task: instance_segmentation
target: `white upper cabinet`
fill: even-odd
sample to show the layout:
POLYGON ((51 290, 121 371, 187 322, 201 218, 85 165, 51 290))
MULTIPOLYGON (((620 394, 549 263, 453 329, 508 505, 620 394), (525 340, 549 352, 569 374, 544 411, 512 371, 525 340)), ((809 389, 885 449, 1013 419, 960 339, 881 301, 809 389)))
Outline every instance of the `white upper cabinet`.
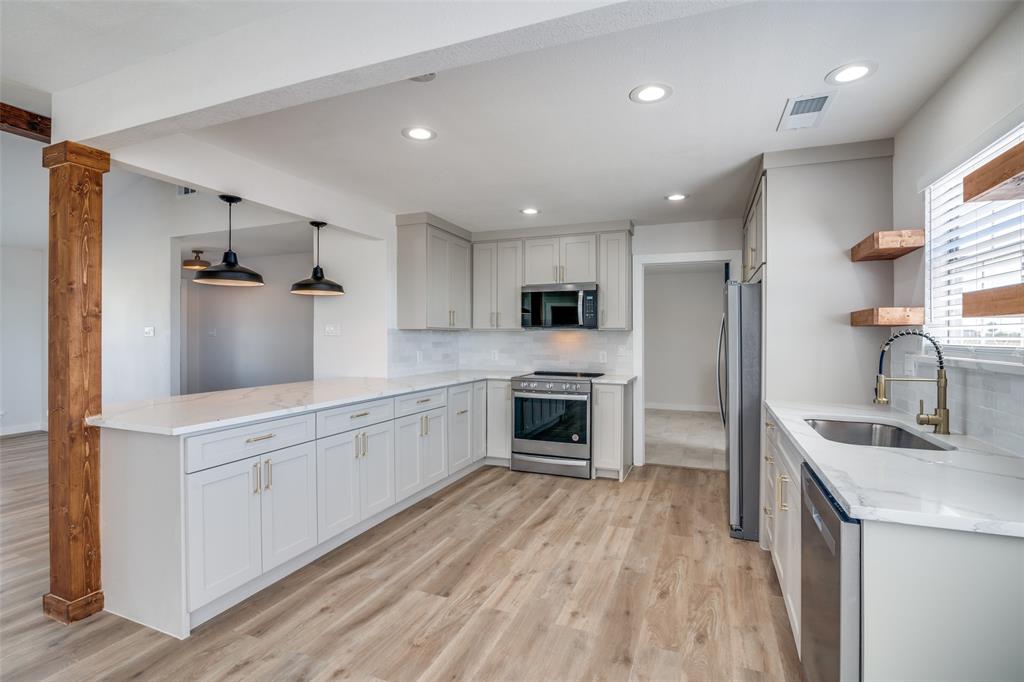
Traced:
POLYGON ((620 232, 600 233, 599 238, 598 299, 599 316, 598 323, 600 329, 631 330, 631 242, 629 232, 620 232))
POLYGON ((263 572, 269 570, 317 545, 316 447, 313 442, 269 453, 263 459, 261 503, 262 513, 263 572))
POLYGON ((257 456, 187 475, 188 535, 189 546, 188 561, 189 610, 194 610, 259 576, 262 571, 261 543, 260 478, 261 458, 257 456))
POLYGON ((593 234, 584 234, 561 237, 559 246, 561 270, 561 282, 577 283, 582 282, 597 282, 597 236, 593 234))
POLYGON ((524 240, 524 284, 529 285, 533 284, 590 282, 597 281, 597 236, 593 234, 579 234, 570 236, 547 238, 532 238, 524 240))
POLYGON ((448 472, 453 473, 468 465, 473 461, 471 448, 473 432, 473 384, 466 384, 448 388, 449 443, 448 448, 448 472))
POLYGON ((473 329, 521 329, 521 289, 523 282, 523 242, 519 240, 498 242, 478 243, 473 245, 473 329))
POLYGON ((763 277, 763 266, 766 262, 765 253, 766 230, 765 189, 765 178, 762 174, 756 187, 743 228, 743 281, 761 281, 763 277))
MULTIPOLYGON (((453 232, 461 229, 449 224, 451 230, 441 229, 435 225, 424 222, 415 224, 398 224, 397 241, 397 322, 400 329, 469 329, 471 322, 471 249, 469 241, 453 232)), ((444 222, 432 217, 436 222, 444 222)))
POLYGON ((524 270, 523 281, 525 285, 553 283, 560 281, 560 253, 559 238, 533 238, 524 240, 524 270))

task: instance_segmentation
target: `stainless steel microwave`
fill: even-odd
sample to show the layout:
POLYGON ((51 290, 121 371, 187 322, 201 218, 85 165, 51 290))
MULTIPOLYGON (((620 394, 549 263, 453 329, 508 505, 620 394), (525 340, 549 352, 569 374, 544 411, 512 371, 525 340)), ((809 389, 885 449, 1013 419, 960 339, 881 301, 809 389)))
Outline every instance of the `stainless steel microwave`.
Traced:
POLYGON ((593 282, 523 286, 522 291, 522 300, 521 315, 523 328, 582 329, 596 329, 598 325, 597 300, 597 284, 593 282))

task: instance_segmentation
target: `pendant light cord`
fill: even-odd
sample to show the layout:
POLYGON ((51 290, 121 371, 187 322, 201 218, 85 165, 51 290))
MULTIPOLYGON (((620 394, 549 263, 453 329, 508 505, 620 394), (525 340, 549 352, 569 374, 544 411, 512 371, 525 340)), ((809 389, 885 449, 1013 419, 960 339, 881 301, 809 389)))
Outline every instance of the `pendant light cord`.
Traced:
POLYGON ((321 227, 317 226, 316 229, 316 252, 315 256, 316 266, 319 267, 319 262, 320 240, 320 235, 321 227))
POLYGON ((231 251, 232 249, 232 214, 233 204, 229 203, 229 239, 228 250, 231 251))

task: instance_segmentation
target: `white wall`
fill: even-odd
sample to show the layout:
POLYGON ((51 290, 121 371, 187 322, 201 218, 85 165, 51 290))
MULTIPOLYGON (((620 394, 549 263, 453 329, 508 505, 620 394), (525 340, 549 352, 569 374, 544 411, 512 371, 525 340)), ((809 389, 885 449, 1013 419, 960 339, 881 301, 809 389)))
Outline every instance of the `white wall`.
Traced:
POLYGON ((309 276, 312 253, 245 258, 243 264, 263 275, 265 286, 256 288, 205 286, 188 283, 186 312, 188 340, 187 364, 188 393, 211 391, 309 380, 313 378, 313 297, 293 295, 289 291, 292 283, 309 276))
POLYGON ((742 248, 742 220, 738 219, 719 220, 636 226, 633 241, 633 254, 640 255, 662 253, 673 253, 736 250, 742 248))
POLYGON ((765 269, 766 329, 765 395, 769 399, 833 403, 866 404, 872 397, 880 343, 888 336, 888 328, 850 327, 849 316, 852 311, 891 304, 893 280, 890 262, 850 262, 849 248, 874 231, 888 228, 892 220, 892 157, 882 157, 768 169, 767 182, 767 264, 765 269))
POLYGON ((321 264, 327 277, 340 283, 345 289, 345 295, 338 297, 318 297, 314 304, 314 377, 320 379, 347 376, 385 377, 388 372, 388 328, 390 301, 394 297, 395 279, 389 260, 389 240, 371 240, 336 228, 325 228, 321 234, 321 264), (335 327, 336 335, 327 335, 328 325, 335 327))
MULTIPOLYGON (((893 164, 893 225, 897 227, 925 227, 924 188, 990 144, 1024 120, 1024 3, 1016 7, 943 85, 896 134, 893 164)), ((954 359, 948 373, 951 429, 991 443, 1010 452, 1024 455, 1024 373, 1008 373, 997 364, 975 363, 959 364, 954 359)), ((924 305, 925 296, 924 251, 920 250, 894 261, 894 299, 898 305, 924 305)), ((920 352, 921 345, 906 339, 892 349, 893 373, 933 377, 936 370, 935 362, 908 357, 920 352)), ((935 390, 932 384, 913 385, 904 383, 892 385, 892 406, 904 412, 917 413, 919 399, 924 399, 928 411, 934 406, 935 390)))
MULTIPOLYGON (((924 190, 928 185, 966 160, 1024 120, 1024 4, 1020 4, 972 54, 940 89, 936 91, 896 135, 893 165, 893 226, 897 228, 924 228, 924 190)), ((895 300, 897 305, 923 305, 925 284, 923 249, 895 261, 895 300)))
POLYGON ((0 435, 47 429, 47 374, 46 370, 47 352, 47 258, 45 252, 5 246, 0 247, 0 435))
POLYGON ((650 408, 698 411, 718 411, 716 380, 717 363, 715 356, 723 309, 723 274, 721 269, 710 270, 705 267, 697 271, 664 271, 650 270, 645 274, 644 349, 645 377, 644 386, 646 406, 650 408))

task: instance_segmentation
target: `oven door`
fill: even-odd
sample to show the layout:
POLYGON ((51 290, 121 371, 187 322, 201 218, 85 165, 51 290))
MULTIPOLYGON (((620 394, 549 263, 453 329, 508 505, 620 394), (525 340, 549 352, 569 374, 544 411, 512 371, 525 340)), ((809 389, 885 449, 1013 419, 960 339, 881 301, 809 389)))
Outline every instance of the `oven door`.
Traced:
POLYGON ((590 396, 569 394, 513 392, 513 429, 512 452, 583 459, 591 459, 590 432, 590 396))

